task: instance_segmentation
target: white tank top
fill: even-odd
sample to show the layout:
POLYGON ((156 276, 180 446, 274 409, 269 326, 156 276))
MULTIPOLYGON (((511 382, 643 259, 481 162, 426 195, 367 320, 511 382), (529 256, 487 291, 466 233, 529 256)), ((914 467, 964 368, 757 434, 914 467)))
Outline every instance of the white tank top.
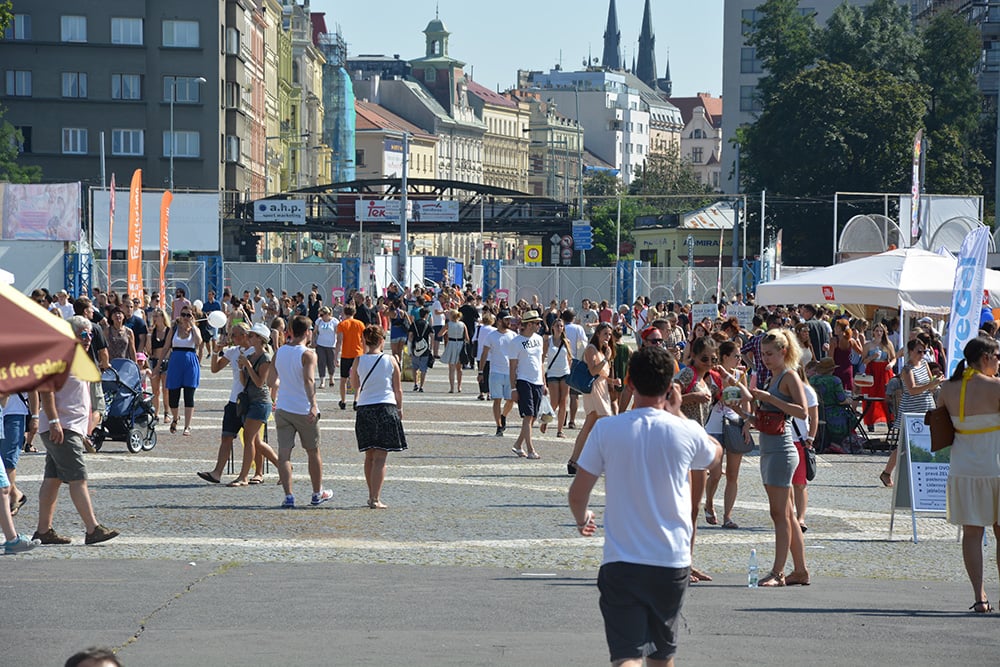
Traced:
POLYGON ((284 345, 278 349, 275 357, 274 364, 280 383, 275 407, 289 413, 301 415, 309 414, 310 402, 306 394, 303 373, 302 356, 307 348, 303 345, 284 345))
POLYGON ((358 405, 369 405, 388 404, 397 405, 392 385, 393 367, 387 356, 383 353, 378 355, 374 354, 366 354, 361 356, 358 361, 358 371, 359 381, 363 387, 358 398, 358 405))
POLYGON ((172 349, 195 349, 194 330, 192 327, 187 337, 182 337, 180 333, 179 329, 175 329, 172 344, 172 349))

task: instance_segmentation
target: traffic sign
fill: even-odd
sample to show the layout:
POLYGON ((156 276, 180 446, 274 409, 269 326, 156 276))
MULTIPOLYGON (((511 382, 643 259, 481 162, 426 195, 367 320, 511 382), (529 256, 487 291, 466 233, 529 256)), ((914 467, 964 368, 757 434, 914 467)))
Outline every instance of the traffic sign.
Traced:
POLYGON ((569 235, 562 236, 560 241, 561 245, 564 249, 572 248, 574 241, 573 237, 569 235))
POLYGON ((577 250, 589 250, 593 248, 592 228, 589 221, 583 220, 578 221, 573 221, 572 228, 573 242, 577 250))

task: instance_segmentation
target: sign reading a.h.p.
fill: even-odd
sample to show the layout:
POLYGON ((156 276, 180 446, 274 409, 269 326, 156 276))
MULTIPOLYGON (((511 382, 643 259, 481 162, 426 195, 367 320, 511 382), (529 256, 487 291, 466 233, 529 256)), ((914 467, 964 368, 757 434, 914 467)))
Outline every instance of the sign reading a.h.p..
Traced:
POLYGON ((306 225, 306 205, 304 200, 259 200, 254 203, 254 222, 285 222, 297 225, 306 225))

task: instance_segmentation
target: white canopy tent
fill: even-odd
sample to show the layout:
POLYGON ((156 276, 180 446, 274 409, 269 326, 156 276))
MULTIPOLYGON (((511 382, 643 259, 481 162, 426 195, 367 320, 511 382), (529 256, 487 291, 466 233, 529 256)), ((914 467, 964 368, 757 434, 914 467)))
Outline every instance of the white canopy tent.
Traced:
MULTIPOLYGON (((758 285, 756 293, 756 303, 764 305, 777 304, 827 303, 872 305, 925 313, 946 314, 950 312, 957 260, 921 249, 904 248, 821 268, 758 285)), ((1000 271, 986 270, 985 288, 990 294, 990 307, 1000 307, 1000 271)))

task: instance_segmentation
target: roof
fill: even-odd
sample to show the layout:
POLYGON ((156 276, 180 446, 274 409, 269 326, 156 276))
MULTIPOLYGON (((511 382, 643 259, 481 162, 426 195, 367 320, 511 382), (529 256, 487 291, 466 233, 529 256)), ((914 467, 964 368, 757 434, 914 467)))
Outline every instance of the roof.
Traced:
POLYGON ((699 229, 704 230, 732 229, 734 225, 735 215, 732 202, 726 201, 719 201, 709 206, 680 214, 666 214, 659 216, 639 216, 634 222, 636 232, 642 229, 661 228, 673 228, 691 230, 699 229))
POLYGON ((721 128, 722 124, 723 102, 722 98, 713 97, 705 93, 700 93, 693 97, 670 97, 669 101, 681 110, 683 120, 685 125, 691 121, 695 108, 700 106, 704 108, 708 119, 714 128, 721 128))
POLYGON ((359 100, 355 100, 356 130, 388 130, 400 132, 407 132, 416 137, 429 138, 434 138, 420 128, 378 104, 359 100))
POLYGON ((617 170, 613 165, 603 160, 585 148, 583 154, 583 160, 585 168, 591 168, 617 170))
POLYGON ((490 89, 485 87, 466 76, 467 89, 468 93, 474 95, 487 103, 508 108, 517 108, 518 106, 516 102, 490 89))
POLYGON ((312 43, 315 45, 319 45, 320 35, 328 32, 325 21, 325 12, 311 12, 312 36, 312 43))

